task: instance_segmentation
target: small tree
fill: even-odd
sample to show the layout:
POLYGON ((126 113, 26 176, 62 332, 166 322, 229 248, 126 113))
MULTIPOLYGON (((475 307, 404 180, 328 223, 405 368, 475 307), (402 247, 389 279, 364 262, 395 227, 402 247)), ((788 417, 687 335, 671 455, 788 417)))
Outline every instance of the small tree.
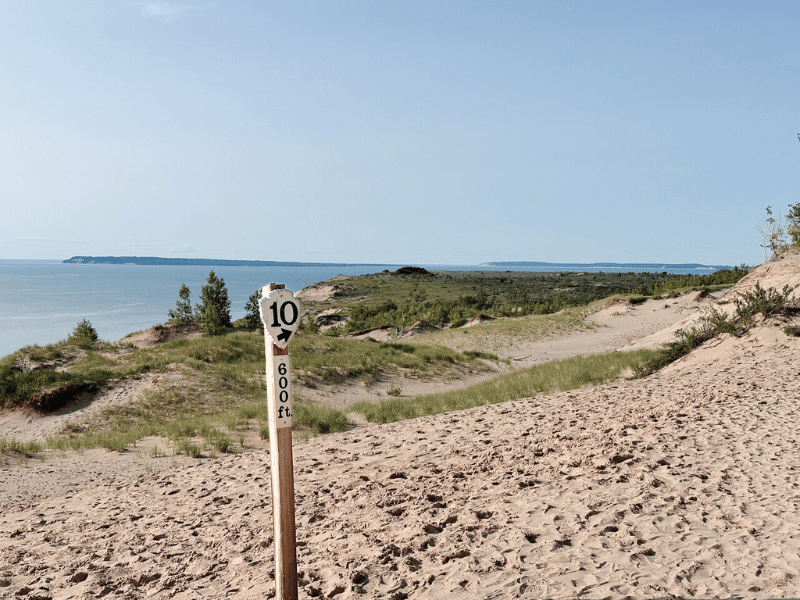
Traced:
POLYGON ((759 229, 763 242, 761 245, 765 250, 765 256, 769 249, 773 255, 778 254, 793 246, 800 247, 800 203, 789 204, 789 211, 785 218, 780 217, 774 218, 770 205, 766 207, 767 218, 765 220, 765 227, 759 229), (787 241, 787 233, 789 237, 787 241))
POLYGON ((190 289, 183 283, 179 292, 179 300, 177 301, 175 310, 169 310, 168 314, 170 321, 183 324, 189 324, 199 322, 199 316, 192 307, 190 299, 191 293, 190 289))
POLYGON ((198 307, 203 323, 203 334, 207 336, 223 335, 226 328, 232 326, 230 314, 230 302, 223 278, 217 278, 213 269, 209 275, 206 285, 202 286, 201 293, 201 303, 198 307))
POLYGON ((259 301, 261 297, 261 290, 257 289, 248 299, 248 301, 245 306, 246 314, 244 318, 246 328, 253 330, 263 329, 263 323, 260 314, 259 301))
POLYGON ((87 349, 92 347, 97 342, 99 337, 96 330, 88 320, 84 319, 80 322, 79 322, 68 339, 68 341, 82 348, 87 349))

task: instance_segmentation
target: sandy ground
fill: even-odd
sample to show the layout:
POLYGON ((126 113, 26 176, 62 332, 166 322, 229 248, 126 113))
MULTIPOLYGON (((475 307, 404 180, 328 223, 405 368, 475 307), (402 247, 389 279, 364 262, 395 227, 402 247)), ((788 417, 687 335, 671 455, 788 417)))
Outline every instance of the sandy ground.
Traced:
MULTIPOLYGON (((654 376, 383 426, 370 426, 294 444, 300 598, 529 598, 800 597, 800 460, 798 456, 800 339, 785 335, 782 323, 766 322, 743 337, 716 339, 654 376)), ((254 451, 208 459, 154 458, 142 447, 120 454, 101 451, 47 456, 42 460, 8 458, 0 468, 0 598, 264 598, 274 593, 269 452, 254 451)), ((620 347, 655 333, 640 325, 652 307, 643 305, 609 320, 631 319, 634 334, 616 333, 620 347)), ((800 283, 800 257, 792 255, 770 269, 795 272, 793 283, 800 283)), ((611 326, 575 336, 610 335, 611 326)), ((769 287, 772 275, 762 273, 762 287, 769 287)))

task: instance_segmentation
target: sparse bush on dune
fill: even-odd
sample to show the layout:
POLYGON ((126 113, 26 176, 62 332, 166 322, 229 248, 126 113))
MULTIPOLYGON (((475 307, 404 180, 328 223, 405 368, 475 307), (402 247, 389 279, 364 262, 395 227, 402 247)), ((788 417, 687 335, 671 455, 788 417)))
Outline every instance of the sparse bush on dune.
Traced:
POLYGON ((765 207, 766 215, 764 226, 759 228, 762 239, 762 247, 765 251, 765 258, 770 259, 769 251, 774 258, 791 247, 800 247, 800 203, 789 204, 787 216, 783 217, 779 214, 776 219, 770 206, 765 207))
POLYGON ((729 315, 721 309, 711 307, 699 320, 698 325, 686 330, 677 330, 675 339, 662 347, 654 358, 638 367, 635 371, 637 376, 641 377, 649 375, 686 355, 702 344, 722 334, 727 334, 740 337, 752 328, 758 314, 766 320, 780 315, 791 316, 800 311, 796 302, 793 298, 793 292, 795 288, 787 285, 780 291, 773 288, 764 289, 757 282, 754 288, 735 297, 733 301, 734 307, 733 314, 729 315))

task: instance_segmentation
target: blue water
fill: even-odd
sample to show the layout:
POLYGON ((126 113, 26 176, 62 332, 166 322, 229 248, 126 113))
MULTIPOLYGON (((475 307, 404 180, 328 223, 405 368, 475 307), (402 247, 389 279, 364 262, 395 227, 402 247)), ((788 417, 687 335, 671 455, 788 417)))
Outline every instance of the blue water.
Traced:
MULTIPOLYGON (((186 284, 192 290, 192 303, 198 302, 201 287, 206 283, 210 269, 224 279, 231 303, 231 317, 235 320, 244 316, 246 302, 253 292, 270 283, 284 283, 289 290, 296 291, 339 274, 356 275, 397 269, 398 265, 383 265, 340 267, 243 267, 161 266, 64 264, 60 262, 0 260, 0 357, 33 343, 43 345, 65 339, 81 319, 89 319, 103 340, 115 341, 132 332, 144 329, 167 320, 167 311, 174 308, 181 284, 186 284)), ((547 267, 508 267, 421 265, 430 270, 547 271, 569 270, 586 272, 611 271, 609 267, 591 267, 580 265, 570 269, 547 267)), ((711 271, 707 268, 667 268, 652 265, 652 268, 632 268, 627 270, 706 274, 711 271)))

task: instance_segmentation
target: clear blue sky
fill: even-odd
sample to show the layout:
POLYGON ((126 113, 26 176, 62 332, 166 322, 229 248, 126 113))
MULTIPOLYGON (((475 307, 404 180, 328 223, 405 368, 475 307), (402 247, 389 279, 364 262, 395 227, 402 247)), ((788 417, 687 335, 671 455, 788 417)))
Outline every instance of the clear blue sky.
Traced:
POLYGON ((333 1, 138 2, 122 0, 4 0, 0 14, 0 258, 67 258, 73 255, 142 255, 300 261, 468 264, 501 260, 742 263, 755 264, 765 260, 758 232, 767 204, 783 211, 800 197, 800 0, 723 1, 333 1))

